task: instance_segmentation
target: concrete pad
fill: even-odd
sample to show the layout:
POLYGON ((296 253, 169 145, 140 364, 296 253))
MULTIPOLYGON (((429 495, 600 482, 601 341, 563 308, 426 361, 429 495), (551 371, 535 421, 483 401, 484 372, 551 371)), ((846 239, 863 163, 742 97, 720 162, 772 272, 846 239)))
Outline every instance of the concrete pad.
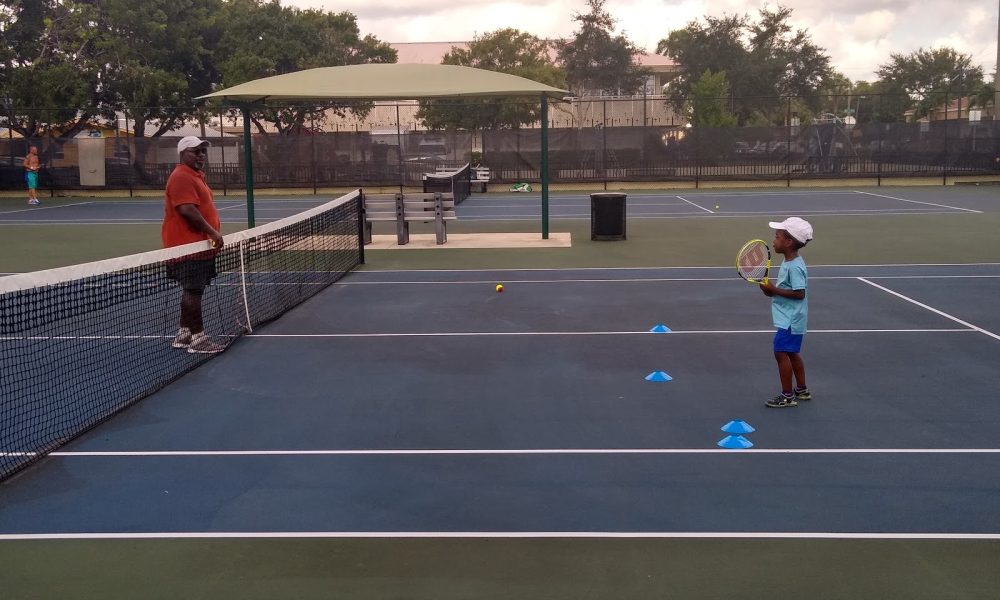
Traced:
POLYGON ((540 233, 492 233, 448 234, 447 242, 442 245, 437 245, 435 234, 411 234, 409 244, 401 246, 396 243, 397 239, 395 235, 373 235, 371 244, 367 245, 365 249, 389 249, 480 248, 567 248, 571 247, 571 234, 567 232, 550 232, 548 240, 543 240, 540 233))

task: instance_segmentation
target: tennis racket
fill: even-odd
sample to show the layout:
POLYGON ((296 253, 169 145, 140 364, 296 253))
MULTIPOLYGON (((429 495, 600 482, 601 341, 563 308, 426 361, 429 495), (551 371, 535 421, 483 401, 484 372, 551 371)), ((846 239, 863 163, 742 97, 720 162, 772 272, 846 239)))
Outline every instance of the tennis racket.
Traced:
POLYGON ((736 264, 739 275, 748 282, 754 284, 768 283, 768 274, 771 263, 770 249, 767 243, 759 239, 755 239, 744 244, 737 254, 736 264))

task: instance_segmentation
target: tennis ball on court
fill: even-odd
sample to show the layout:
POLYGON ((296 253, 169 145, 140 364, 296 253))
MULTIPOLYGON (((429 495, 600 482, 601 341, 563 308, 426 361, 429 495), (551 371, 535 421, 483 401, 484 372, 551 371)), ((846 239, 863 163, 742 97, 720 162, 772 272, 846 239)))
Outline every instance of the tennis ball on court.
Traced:
POLYGON ((502 284, 498 283, 496 286, 496 292, 498 293, 502 293, 504 288, 502 284))
POLYGON ((719 209, 720 208, 718 204, 716 204, 715 207, 715 209, 719 209))

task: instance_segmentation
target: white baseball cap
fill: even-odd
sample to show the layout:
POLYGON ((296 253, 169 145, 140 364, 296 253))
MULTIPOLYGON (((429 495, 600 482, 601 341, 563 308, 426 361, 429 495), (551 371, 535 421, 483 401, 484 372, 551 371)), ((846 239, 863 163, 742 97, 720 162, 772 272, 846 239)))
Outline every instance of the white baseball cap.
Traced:
POLYGON ((770 227, 777 230, 785 230, 796 240, 802 244, 804 244, 813 239, 813 229, 810 223, 798 217, 790 217, 781 222, 769 222, 770 227))
POLYGON ((185 136, 178 142, 177 147, 178 153, 182 152, 187 149, 192 148, 200 147, 204 145, 208 146, 212 145, 209 141, 201 139, 195 136, 185 136))

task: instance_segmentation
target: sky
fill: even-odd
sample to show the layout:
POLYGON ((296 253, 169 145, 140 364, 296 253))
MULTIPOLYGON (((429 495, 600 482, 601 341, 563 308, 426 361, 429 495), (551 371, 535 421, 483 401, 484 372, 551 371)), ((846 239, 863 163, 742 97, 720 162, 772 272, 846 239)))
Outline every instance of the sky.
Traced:
MULTIPOLYGON (((826 49, 835 68, 854 81, 875 79, 874 72, 895 53, 908 54, 922 48, 950 47, 973 57, 974 63, 982 67, 988 81, 996 67, 998 0, 836 0, 824 3, 813 0, 782 0, 781 5, 793 9, 791 23, 808 31, 814 43, 826 49)), ((533 0, 498 2, 455 2, 451 0, 280 0, 283 6, 320 9, 330 12, 349 12, 355 15, 362 35, 370 34, 385 42, 469 41, 475 36, 509 26, 542 38, 568 38, 577 28, 572 15, 589 11, 585 0, 533 0)), ((756 14, 761 7, 777 5, 735 0, 682 0, 674 3, 655 0, 605 0, 605 8, 617 21, 616 33, 624 33, 637 46, 653 53, 659 40, 705 15, 756 14)))

